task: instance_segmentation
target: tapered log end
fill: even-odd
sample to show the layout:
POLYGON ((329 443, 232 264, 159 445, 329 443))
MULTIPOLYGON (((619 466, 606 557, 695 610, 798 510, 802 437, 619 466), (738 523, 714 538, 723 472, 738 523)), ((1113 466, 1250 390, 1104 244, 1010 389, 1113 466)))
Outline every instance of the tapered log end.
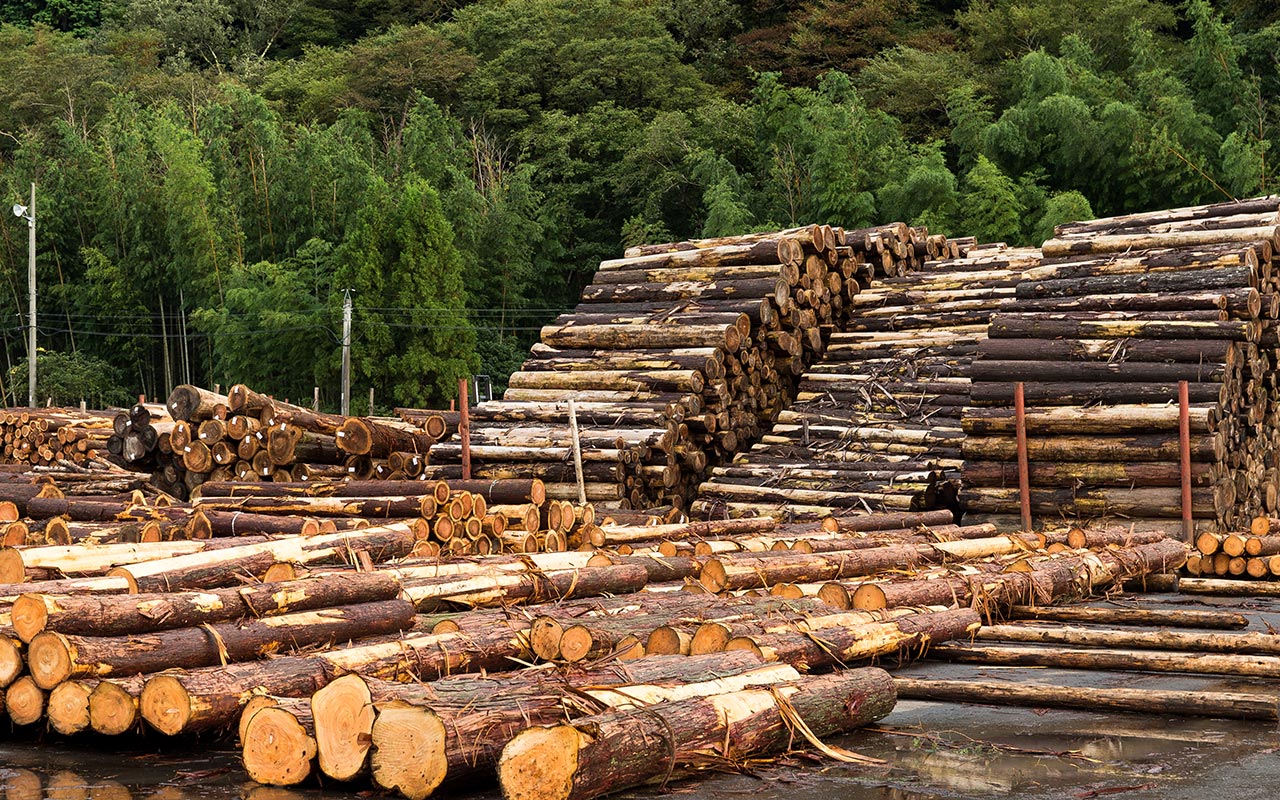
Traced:
POLYGON ((6 687, 13 683, 26 667, 23 655, 17 642, 9 637, 0 635, 0 687, 6 687))
POLYGON ((429 710, 394 701, 380 707, 372 729, 371 773, 375 783, 385 789, 397 791, 410 800, 422 800, 431 795, 445 778, 447 771, 445 726, 438 715, 429 710))
POLYGON ((11 609, 11 624, 19 639, 25 642, 29 642, 46 627, 48 616, 44 595, 25 594, 20 596, 15 600, 11 609))
POLYGON ((695 632, 690 644, 690 655, 698 655, 723 652, 731 637, 728 628, 721 623, 709 622, 701 625, 695 632))
POLYGON ((245 738, 242 753, 244 767, 252 780, 266 785, 287 786, 295 785, 306 779, 311 774, 311 763, 317 752, 316 742, 294 715, 279 707, 266 707, 258 710, 245 726, 245 738))
POLYGON ((20 519, 21 515, 15 503, 11 501, 0 501, 0 522, 14 522, 20 519))
POLYGON ((821 521, 821 529, 831 533, 838 533, 840 529, 838 520, 834 517, 828 516, 821 521))
POLYGON ((89 708, 90 724, 95 732, 105 735, 121 735, 134 728, 138 720, 138 700, 122 686, 112 681, 101 681, 94 689, 89 698, 89 708))
POLYGON ((710 593, 718 593, 726 588, 727 582, 727 575, 724 567, 719 559, 710 559, 702 567, 699 577, 699 581, 710 593))
POLYGON ((0 583, 22 583, 25 579, 25 564, 20 551, 6 547, 0 550, 0 583))
POLYGON ((90 723, 89 716, 89 698, 92 690, 88 685, 80 681, 67 681, 58 685, 49 693, 46 713, 51 727, 57 732, 64 735, 72 735, 88 729, 90 723))
POLYGON ((168 675, 158 675, 147 680, 139 699, 139 710, 144 720, 155 729, 167 735, 176 735, 185 730, 192 717, 192 698, 180 681, 176 677, 168 675))
POLYGON ((868 584, 859 587, 853 594, 851 604, 852 609, 867 610, 883 610, 889 605, 885 592, 882 587, 872 584, 868 584))
POLYGON ((564 630, 559 643, 560 658, 571 663, 576 663, 584 660, 592 654, 596 643, 590 629, 579 625, 574 625, 564 630))
POLYGON ((683 635, 676 628, 669 626, 662 626, 652 631, 649 636, 645 648, 647 653, 668 655, 689 654, 690 638, 687 634, 683 635))
POLYGON ((548 661, 558 660, 560 656, 560 645, 564 630, 558 622, 549 617, 542 616, 535 619, 531 626, 529 634, 530 649, 538 658, 548 661))
POLYGON ((849 610, 854 608, 852 595, 846 587, 838 583, 827 583, 820 588, 817 597, 827 605, 838 610, 849 610))
POLYGON ((5 708, 12 722, 20 726, 33 724, 43 719, 46 695, 44 691, 37 686, 33 678, 28 675, 20 678, 8 687, 5 693, 5 708))
POLYGON ((31 676, 42 690, 50 690, 71 676, 74 654, 72 646, 64 636, 55 632, 43 631, 32 638, 27 649, 27 665, 31 676))
MULTIPOLYGON (((0 536, 0 546, 9 547, 16 547, 26 545, 29 534, 29 527, 20 520, 3 525, 3 532, 0 536)), ((45 534, 46 542, 50 544, 71 544, 65 521, 60 518, 53 518, 46 523, 45 534)))
POLYGON ((577 729, 569 725, 529 728, 517 735, 504 747, 498 763, 498 778, 505 800, 568 800, 572 793, 574 776, 578 768, 578 757, 582 738, 577 729))
POLYGON ((758 645, 749 637, 742 636, 729 639, 724 648, 725 651, 746 650, 751 652, 758 657, 765 661, 765 655, 758 645))
POLYGON ((324 774, 338 780, 351 780, 363 770, 368 753, 375 714, 371 694, 365 682, 359 675, 349 674, 335 680, 312 695, 311 704, 320 769, 324 774))

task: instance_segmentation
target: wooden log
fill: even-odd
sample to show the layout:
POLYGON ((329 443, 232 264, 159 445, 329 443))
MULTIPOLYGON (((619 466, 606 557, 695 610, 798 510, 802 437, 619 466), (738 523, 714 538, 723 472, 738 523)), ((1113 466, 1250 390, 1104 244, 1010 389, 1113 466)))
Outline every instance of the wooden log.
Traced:
POLYGON ((1257 321, 1183 321, 1149 320, 1047 319, 1045 314, 995 314, 991 318, 988 334, 990 338, 1012 338, 1051 339, 1055 338, 1106 339, 1125 337, 1152 339, 1221 339, 1235 341, 1258 342, 1262 328, 1257 321))
POLYGON ((105 735, 120 735, 138 728, 142 720, 138 708, 138 697, 143 687, 144 680, 140 675, 128 678, 99 681, 90 695, 89 702, 90 725, 94 732, 105 735))
POLYGON ((1037 708, 1064 708, 1091 712, 1099 710, 1132 712, 1163 716, 1181 716, 1273 720, 1277 719, 1277 698, 1260 694, 1063 686, 971 680, 944 680, 895 677, 894 681, 900 698, 995 705, 1031 706, 1037 708))
POLYGON ((1087 238, 1074 239, 1049 239, 1041 245, 1042 251, 1046 257, 1058 257, 1082 254, 1104 254, 1156 248, 1193 247, 1231 242, 1245 244, 1260 242, 1279 244, 1277 229, 1273 224, 1259 227, 1200 231, 1195 230, 1166 233, 1145 234, 1141 233, 1108 235, 1098 235, 1087 238))
POLYGON ((1061 668, 1130 671, 1171 672, 1275 678, 1280 673, 1280 658, 1262 655, 1225 655, 1190 652, 1137 651, 1094 648, 1081 649, 1032 647, 1004 645, 994 646, 945 643, 931 649, 926 657, 965 663, 977 663, 998 665, 1057 667, 1061 668))
POLYGON ((1092 646, 1149 650, 1194 650, 1209 653, 1220 653, 1280 655, 1280 637, 1267 633, 1211 633, 1158 630, 1152 631, 1114 630, 1068 626, 1054 627, 1023 625, 987 625, 978 631, 974 637, 980 641, 1011 642, 1079 646, 1092 646))
POLYGON ((1269 581, 1223 580, 1208 578, 1183 578, 1179 583, 1179 591, 1183 593, 1243 597, 1280 597, 1280 583, 1269 581))
POLYGON ((35 635, 28 646, 27 664, 39 687, 49 689, 65 680, 86 676, 107 677, 158 672, 170 668, 191 668, 263 658, 276 653, 315 644, 327 644, 411 628, 414 615, 412 604, 403 600, 388 600, 313 611, 297 612, 256 620, 176 629, 126 637, 98 637, 76 636, 47 631, 35 635))
POLYGON ((174 388, 167 401, 166 407, 172 419, 182 421, 201 421, 213 417, 215 410, 218 406, 226 407, 227 397, 190 385, 183 384, 174 388))
MULTIPOLYGON (((1092 486, 1125 486, 1170 487, 1181 486, 1181 468, 1177 463, 1147 462, 1127 463, 1086 461, 1082 462, 1036 462, 1030 464, 1029 478, 1033 486, 1047 487, 1092 486)), ((975 486, 1014 486, 1018 483, 1017 463, 1006 462, 966 460, 963 469, 964 481, 975 486)), ((1193 485, 1205 486, 1211 482, 1213 465, 1197 461, 1190 466, 1193 485)))
POLYGON ((196 592, 168 592, 144 595, 68 595, 24 594, 13 603, 11 618, 15 633, 25 643, 44 630, 87 636, 125 636, 247 618, 260 617, 394 599, 402 592, 397 575, 384 572, 374 572, 310 577, 297 580, 196 592))
MULTIPOLYGON (((1095 433, 1113 435, 1178 429, 1178 407, 1168 405, 1140 404, 1082 408, 1051 408, 1029 409, 1025 417, 1028 434, 1051 435, 1095 433)), ((1012 409, 988 408, 973 408, 965 412, 962 425, 965 434, 983 436, 1012 434, 1016 428, 1012 409)), ((1192 433, 1203 434, 1210 430, 1211 409, 1208 405, 1190 409, 1190 424, 1192 433)), ((987 362, 1000 364, 1021 363, 1017 362, 987 362)))
POLYGON ((158 675, 149 677, 138 702, 142 715, 151 727, 167 735, 213 729, 231 724, 250 697, 263 692, 280 696, 308 696, 326 684, 338 672, 357 671, 372 678, 434 680, 446 674, 511 669, 514 660, 527 654, 523 631, 491 624, 482 631, 398 638, 389 642, 261 661, 158 675))
POLYGON ((246 714, 247 718, 241 725, 242 763, 251 780, 270 786, 292 786, 302 782, 312 774, 317 748, 314 722, 309 704, 305 699, 283 698, 271 698, 269 704, 263 704, 246 714))
POLYGON ((887 715, 895 703, 891 680, 885 672, 874 668, 805 679, 777 687, 688 700, 631 711, 607 713, 560 726, 528 729, 507 743, 498 762, 498 773, 504 796, 511 800, 586 800, 659 778, 675 767, 690 767, 703 759, 705 751, 725 742, 740 756, 762 755, 792 743, 792 714, 800 717, 813 735, 821 737, 862 725, 887 715), (668 741, 670 758, 656 759, 643 742, 668 741), (785 696, 789 711, 783 712, 780 707, 785 696))

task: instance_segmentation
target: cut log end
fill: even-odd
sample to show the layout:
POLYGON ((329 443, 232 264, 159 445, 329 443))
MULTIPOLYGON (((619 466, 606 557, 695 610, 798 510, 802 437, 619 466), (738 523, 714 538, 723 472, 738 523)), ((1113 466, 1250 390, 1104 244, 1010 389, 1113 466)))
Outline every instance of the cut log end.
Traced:
POLYGON ((5 706, 11 720, 16 725, 22 726, 36 723, 43 719, 45 706, 45 692, 38 687, 30 675, 20 678, 7 688, 5 695, 5 706))
POLYGON ((299 784, 310 775, 312 761, 317 751, 316 741, 293 714, 279 707, 266 707, 258 710, 245 726, 245 737, 243 749, 243 764, 250 778, 265 785, 289 786, 299 784))
POLYGON ((7 687, 22 674, 26 667, 22 653, 17 643, 12 639, 6 636, 0 635, 0 687, 7 687))
POLYGON ((568 800, 572 794, 575 773, 578 769, 578 755, 581 744, 580 735, 574 727, 567 725, 529 728, 514 737, 503 750, 498 765, 498 776, 506 800, 568 800))
POLYGON ((91 694, 89 701, 90 724, 95 732, 105 735, 120 735, 134 728, 138 720, 138 700, 121 686, 110 681, 102 681, 95 688, 91 694))
POLYGON ((371 694, 365 682, 359 675, 350 674, 338 678, 314 694, 311 700, 312 715, 315 722, 315 734, 321 773, 338 780, 352 780, 363 770, 368 753, 371 732, 376 714, 372 702, 371 694))
POLYGON ((0 549, 0 583, 12 584, 21 583, 25 580, 25 565, 20 551, 13 549, 0 549))
POLYGON ((166 675, 158 675, 148 680, 139 699, 139 709, 144 719, 157 730, 167 735, 176 735, 185 730, 192 716, 192 698, 177 677, 166 675))
POLYGON ((44 631, 33 637, 28 647, 27 658, 28 670, 38 686, 45 690, 49 690, 71 677, 74 656, 72 646, 65 636, 52 631, 44 631))
POLYGON ((90 724, 89 711, 89 700, 91 693, 91 686, 80 681, 66 681, 55 687, 49 694, 46 713, 52 730, 64 735, 72 735, 88 729, 90 724))
POLYGON ((852 601, 852 608, 863 610, 878 610, 885 609, 888 605, 886 594, 882 587, 872 584, 868 584, 859 587, 853 594, 852 601))
POLYGON ((371 770, 374 782, 385 789, 397 791, 410 800, 422 800, 432 794, 445 778, 447 772, 445 727, 439 716, 429 710, 394 701, 380 706, 372 734, 371 770))
POLYGON ((41 597, 36 595, 25 594, 20 596, 15 600, 11 609, 11 624, 19 639, 25 642, 30 642, 34 636, 44 630, 47 623, 48 614, 45 603, 41 597))

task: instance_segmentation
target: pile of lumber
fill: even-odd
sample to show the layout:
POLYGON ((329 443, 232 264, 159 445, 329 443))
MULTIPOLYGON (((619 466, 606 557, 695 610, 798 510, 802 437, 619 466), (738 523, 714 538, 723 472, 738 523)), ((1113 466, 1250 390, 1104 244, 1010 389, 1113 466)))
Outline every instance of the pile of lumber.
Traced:
POLYGON ((156 487, 175 497, 186 499, 195 488, 207 481, 262 481, 295 482, 337 477, 407 479, 423 476, 427 448, 457 428, 438 412, 405 413, 393 418, 346 417, 323 413, 278 401, 238 384, 226 396, 191 385, 176 386, 163 409, 141 405, 114 418, 117 433, 108 442, 108 449, 128 467, 152 470, 156 487))
POLYGON ((1186 567, 1187 573, 1194 576, 1211 576, 1249 580, 1274 580, 1280 577, 1280 520, 1261 515, 1253 520, 1248 531, 1229 533, 1202 532, 1195 539, 1195 552, 1189 558, 1186 567))
MULTIPOLYGON (((1017 603, 1063 601, 1183 564, 1185 547, 1158 536, 1024 534, 998 537, 990 525, 957 527, 948 512, 872 515, 784 525, 774 518, 651 524, 628 512, 577 533, 591 551, 445 558, 421 556, 422 504, 451 505, 466 498, 492 509, 537 497, 533 481, 494 482, 488 491, 467 483, 412 483, 432 488, 423 496, 342 497, 366 489, 358 481, 333 484, 324 495, 306 495, 297 484, 204 483, 198 510, 222 536, 192 541, 111 543, 103 536, 60 547, 26 546, 0 550, 0 609, 8 614, 0 638, 0 681, 9 718, 20 727, 45 723, 58 734, 217 734, 238 727, 247 771, 256 781, 286 786, 325 776, 426 798, 446 781, 495 773, 509 795, 536 796, 570 784, 574 798, 620 790, 669 770, 705 767, 707 748, 729 742, 733 756, 766 755, 785 744, 775 726, 801 719, 817 738, 882 717, 894 704, 889 676, 855 667, 906 662, 941 642, 970 637, 982 620, 1017 603), (668 760, 617 761, 618 746, 654 732, 654 724, 675 737, 668 760), (298 536, 310 511, 336 524, 376 510, 368 527, 298 536), (756 709, 725 724, 722 712, 727 707, 756 709), (213 522, 218 514, 231 514, 235 537, 213 522)), ((176 504, 143 506, 165 520, 176 504)), ((59 499, 27 497, 26 511, 59 499)))
POLYGON ((850 302, 851 316, 831 338, 823 358, 804 374, 795 404, 780 414, 776 424, 749 452, 738 455, 701 486, 694 513, 708 518, 775 513, 798 519, 871 511, 955 508, 961 455, 960 411, 968 403, 969 365, 986 334, 989 318, 1011 300, 1022 270, 1039 263, 1039 251, 991 245, 966 249, 964 257, 927 262, 920 271, 878 279, 850 302))
POLYGON ((1015 383, 1024 382, 1032 513, 1042 518, 1122 519, 1150 529, 1173 530, 1182 514, 1179 424, 1179 381, 1189 381, 1192 513, 1198 527, 1230 531, 1246 526, 1254 517, 1280 514, 1280 476, 1274 378, 1280 300, 1272 273, 1272 253, 1280 239, 1276 198, 1261 199, 1124 216, 1063 225, 1043 247, 1044 263, 1023 273, 1008 313, 995 314, 970 370, 972 407, 964 409, 964 507, 981 515, 1017 515, 1019 508, 1014 412, 1015 383))
POLYGON ((34 481, 0 481, 0 542, 7 545, 120 544, 271 535, 310 535, 360 529, 397 519, 410 526, 417 542, 416 552, 423 556, 556 551, 599 537, 592 506, 547 499, 540 480, 470 481, 326 481, 279 483, 207 482, 197 488, 190 503, 148 497, 135 485, 104 481, 66 483, 66 490, 44 475, 34 481), (95 494, 81 493, 85 486, 97 490, 95 494))
POLYGON ((0 463, 45 466, 66 462, 76 465, 88 465, 106 459, 109 439, 113 432, 113 416, 105 412, 79 411, 61 408, 9 409, 0 414, 0 463))
MULTIPOLYGON (((511 379, 503 399, 473 409, 470 429, 472 474, 477 477, 540 477, 554 498, 578 497, 573 452, 575 433, 567 402, 572 398, 587 500, 614 507, 686 507, 709 470, 751 444, 793 399, 798 375, 825 350, 827 336, 847 319, 852 302, 876 269, 906 269, 901 265, 950 248, 944 239, 901 224, 853 232, 816 225, 787 231, 631 248, 623 258, 602 262, 579 307, 545 327, 531 357, 511 379)), ((444 479, 461 475, 461 446, 447 442, 432 449, 426 474, 444 479)))

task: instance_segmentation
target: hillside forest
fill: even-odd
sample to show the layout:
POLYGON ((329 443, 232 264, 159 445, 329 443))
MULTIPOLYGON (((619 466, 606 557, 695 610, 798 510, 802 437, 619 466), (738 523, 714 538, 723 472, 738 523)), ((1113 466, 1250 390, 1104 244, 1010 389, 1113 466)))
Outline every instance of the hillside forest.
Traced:
MULTIPOLYGON (((1261 0, 196 0, 9 0, 0 7, 0 182, 8 203, 25 202, 37 183, 40 397, 99 406, 164 395, 175 383, 247 383, 281 397, 337 405, 342 300, 348 290, 354 306, 353 396, 391 405, 446 407, 461 375, 490 374, 498 391, 545 321, 571 307, 598 262, 630 244, 781 228, 815 221, 854 228, 896 219, 986 241, 1038 244, 1061 221, 1274 192, 1272 145, 1280 134, 1280 6, 1261 0)), ((7 213, 0 226, 2 401, 25 405, 27 226, 7 213)))

